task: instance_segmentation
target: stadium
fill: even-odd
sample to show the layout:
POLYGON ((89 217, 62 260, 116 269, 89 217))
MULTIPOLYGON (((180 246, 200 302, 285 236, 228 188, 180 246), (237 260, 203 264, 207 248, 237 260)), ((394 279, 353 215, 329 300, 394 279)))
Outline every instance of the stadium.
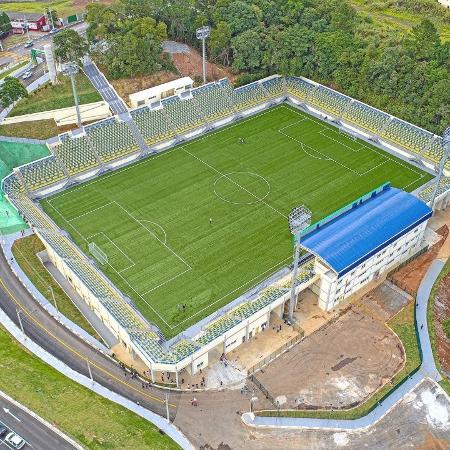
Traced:
MULTIPOLYGON (((3 189, 18 211, 32 226, 45 245, 52 262, 125 347, 148 366, 153 379, 158 370, 178 374, 184 368, 194 375, 217 354, 229 352, 270 324, 271 315, 284 316, 291 288, 293 244, 288 222, 290 210, 304 204, 312 213, 313 225, 306 229, 295 285, 297 295, 309 287, 318 297, 319 305, 327 311, 385 271, 417 253, 431 211, 425 204, 433 196, 435 171, 444 154, 442 138, 305 78, 273 76, 236 89, 225 78, 131 111, 130 123, 117 116, 85 126, 81 132, 62 134, 48 146, 52 155, 19 167, 3 181, 3 189), (388 228, 389 211, 401 211, 404 206, 406 222, 378 236, 384 252, 402 242, 391 259, 368 275, 363 266, 381 249, 368 249, 367 255, 354 256, 347 267, 323 263, 329 259, 319 244, 327 237, 322 232, 333 226, 340 230, 347 215, 373 210, 387 219, 376 223, 380 230, 388 228), (335 290, 323 294, 325 282, 335 290), (338 293, 343 279, 346 289, 338 293), (418 216, 408 214, 414 208, 418 216)), ((449 187, 445 177, 438 187, 435 208, 446 207, 449 187)), ((364 215, 359 226, 369 228, 375 223, 364 215)))

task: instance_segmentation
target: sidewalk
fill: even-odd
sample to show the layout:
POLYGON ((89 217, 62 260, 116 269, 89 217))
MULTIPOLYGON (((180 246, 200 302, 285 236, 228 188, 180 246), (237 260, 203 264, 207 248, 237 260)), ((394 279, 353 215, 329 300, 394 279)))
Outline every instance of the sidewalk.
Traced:
POLYGON ((312 429, 355 430, 372 426, 388 413, 404 396, 415 388, 428 377, 437 382, 442 379, 436 368, 429 338, 427 323, 427 307, 430 294, 434 283, 441 271, 445 263, 441 260, 435 260, 430 267, 420 285, 416 301, 416 321, 419 337, 419 344, 423 353, 421 368, 404 383, 392 392, 386 399, 367 415, 358 419, 352 420, 273 417, 260 417, 248 412, 242 415, 242 420, 246 425, 254 427, 274 428, 278 427, 292 429, 306 428, 312 429))

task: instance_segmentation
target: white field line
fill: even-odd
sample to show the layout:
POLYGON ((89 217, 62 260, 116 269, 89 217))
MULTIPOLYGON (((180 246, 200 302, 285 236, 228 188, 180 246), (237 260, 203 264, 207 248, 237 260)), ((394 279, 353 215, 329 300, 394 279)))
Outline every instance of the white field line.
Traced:
MULTIPOLYGON (((130 164, 120 169, 113 170, 111 173, 103 175, 100 177, 77 186, 57 194, 54 199, 59 198, 85 188, 96 183, 125 171, 130 170, 138 166, 151 163, 155 159, 169 154, 184 147, 194 144, 198 141, 207 139, 210 137, 228 130, 248 121, 253 120, 267 114, 272 113, 279 109, 284 108, 291 111, 291 109, 283 105, 274 109, 272 108, 268 110, 239 121, 232 125, 226 126, 214 132, 207 133, 206 135, 196 138, 192 141, 183 144, 183 146, 177 145, 170 149, 164 151, 142 161, 130 164)), ((52 198, 47 201, 53 200, 52 198)))
POLYGON ((227 175, 223 173, 208 163, 187 150, 183 145, 182 150, 205 165, 218 174, 227 179, 238 187, 246 192, 258 201, 264 204, 287 220, 288 216, 279 211, 264 200, 260 198, 244 187, 242 186, 227 175))
POLYGON ((99 232, 94 234, 88 237, 87 236, 87 240, 90 240, 96 236, 101 235, 103 235, 112 245, 116 247, 116 248, 130 263, 130 265, 124 269, 119 270, 115 269, 118 273, 129 269, 130 268, 135 266, 137 264, 111 239, 109 238, 105 232, 101 231, 99 232))
POLYGON ((142 223, 131 213, 125 208, 116 201, 112 201, 120 208, 130 217, 137 223, 144 228, 162 245, 177 258, 182 262, 189 268, 187 269, 192 269, 192 267, 179 255, 170 247, 164 242, 154 233, 142 223))
MULTIPOLYGON (((370 148, 363 140, 362 147, 367 148, 368 150, 376 153, 397 165, 399 165, 418 175, 416 179, 407 184, 403 186, 403 190, 404 189, 414 183, 422 179, 425 175, 418 172, 414 167, 409 164, 407 164, 401 160, 397 160, 393 158, 387 151, 381 150, 374 146, 370 148)), ((314 122, 321 125, 323 127, 321 131, 325 129, 339 134, 339 132, 336 128, 317 118, 312 115, 298 111, 297 109, 293 109, 293 112, 302 117, 314 122)), ((284 104, 282 107, 287 108, 284 104)))
MULTIPOLYGON (((97 207, 82 214, 71 219, 67 219, 68 222, 71 222, 90 214, 98 210, 108 206, 112 204, 114 202, 109 202, 101 206, 97 207)), ((51 201, 55 199, 50 199, 49 202, 51 201)))
POLYGON ((198 310, 193 314, 185 319, 179 322, 176 326, 172 327, 173 328, 180 325, 194 317, 203 311, 209 308, 213 305, 221 301, 232 294, 244 287, 252 283, 256 280, 261 279, 262 276, 273 271, 276 268, 284 265, 287 260, 292 260, 291 255, 278 263, 271 267, 249 280, 238 287, 229 292, 218 299, 208 304, 208 306, 198 310))
MULTIPOLYGON (((266 111, 241 120, 234 124, 220 129, 212 133, 207 134, 183 145, 184 150, 188 146, 194 144, 199 140, 205 140, 214 135, 224 132, 241 124, 267 114, 272 113, 281 108, 285 108, 303 118, 296 123, 309 120, 319 123, 327 129, 334 132, 338 132, 333 127, 326 124, 320 120, 306 113, 302 113, 294 108, 290 108, 285 105, 280 105, 278 108, 270 109, 266 111)), ((205 310, 243 287, 248 285, 268 272, 281 265, 291 257, 289 257, 255 277, 211 303, 206 307, 196 311, 195 313, 181 321, 177 324, 172 326, 167 323, 164 319, 128 282, 121 274, 118 274, 124 281, 154 312, 170 329, 174 329, 183 323, 191 319, 205 310)), ((169 154, 181 147, 177 146, 156 155, 151 158, 129 165, 82 185, 61 193, 57 196, 58 198, 78 190, 84 189, 92 184, 103 180, 127 170, 129 170, 139 165, 151 163, 154 159, 169 154)), ((415 182, 424 176, 420 174, 408 165, 389 157, 387 152, 379 153, 378 149, 363 144, 362 146, 370 150, 380 154, 386 158, 420 175, 421 176, 404 187, 415 182)), ((51 202, 57 198, 49 199, 48 202, 53 209, 60 215, 65 222, 69 224, 82 239, 86 241, 84 237, 74 226, 70 224, 51 202)), ((280 129, 282 130, 295 124, 292 124, 280 129)), ((142 226, 142 221, 138 221, 142 226)), ((316 153, 318 151, 313 149, 316 153)))
MULTIPOLYGON (((138 297, 140 297, 142 301, 148 305, 149 307, 155 314, 165 325, 171 329, 174 328, 169 324, 167 322, 155 308, 138 292, 134 288, 121 274, 122 273, 117 272, 115 268, 108 262, 108 265, 123 281, 138 297)), ((80 232, 76 227, 66 220, 62 213, 53 205, 51 203, 50 205, 55 211, 86 243, 89 243, 87 239, 80 232)))

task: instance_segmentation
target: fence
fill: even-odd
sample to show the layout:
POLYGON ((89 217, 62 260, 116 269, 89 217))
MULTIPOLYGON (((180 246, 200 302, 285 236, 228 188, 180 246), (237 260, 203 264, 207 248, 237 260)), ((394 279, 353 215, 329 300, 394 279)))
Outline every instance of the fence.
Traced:
POLYGON ((248 369, 247 373, 251 378, 255 378, 252 376, 279 356, 284 353, 288 351, 295 345, 303 339, 304 333, 302 329, 298 335, 293 337, 293 338, 266 357, 252 367, 248 369))
POLYGON ((251 374, 250 379, 265 396, 276 408, 277 406, 275 399, 273 397, 260 381, 256 379, 256 378, 253 374, 252 376, 251 374))

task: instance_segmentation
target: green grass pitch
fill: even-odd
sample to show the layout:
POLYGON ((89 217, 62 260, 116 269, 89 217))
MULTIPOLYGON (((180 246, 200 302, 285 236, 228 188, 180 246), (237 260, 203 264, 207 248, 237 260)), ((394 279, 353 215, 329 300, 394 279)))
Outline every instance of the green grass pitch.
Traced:
POLYGON ((293 207, 303 204, 313 211, 313 221, 318 220, 386 181, 391 181, 394 186, 411 191, 428 181, 431 175, 366 143, 340 134, 336 128, 293 108, 283 104, 152 157, 63 192, 43 201, 43 207, 62 229, 68 231, 76 243, 88 254, 88 243, 93 242, 108 256, 108 264, 101 266, 104 272, 168 338, 173 336, 225 305, 291 261, 292 251, 287 215, 293 207), (188 305, 183 311, 179 304, 188 305))

